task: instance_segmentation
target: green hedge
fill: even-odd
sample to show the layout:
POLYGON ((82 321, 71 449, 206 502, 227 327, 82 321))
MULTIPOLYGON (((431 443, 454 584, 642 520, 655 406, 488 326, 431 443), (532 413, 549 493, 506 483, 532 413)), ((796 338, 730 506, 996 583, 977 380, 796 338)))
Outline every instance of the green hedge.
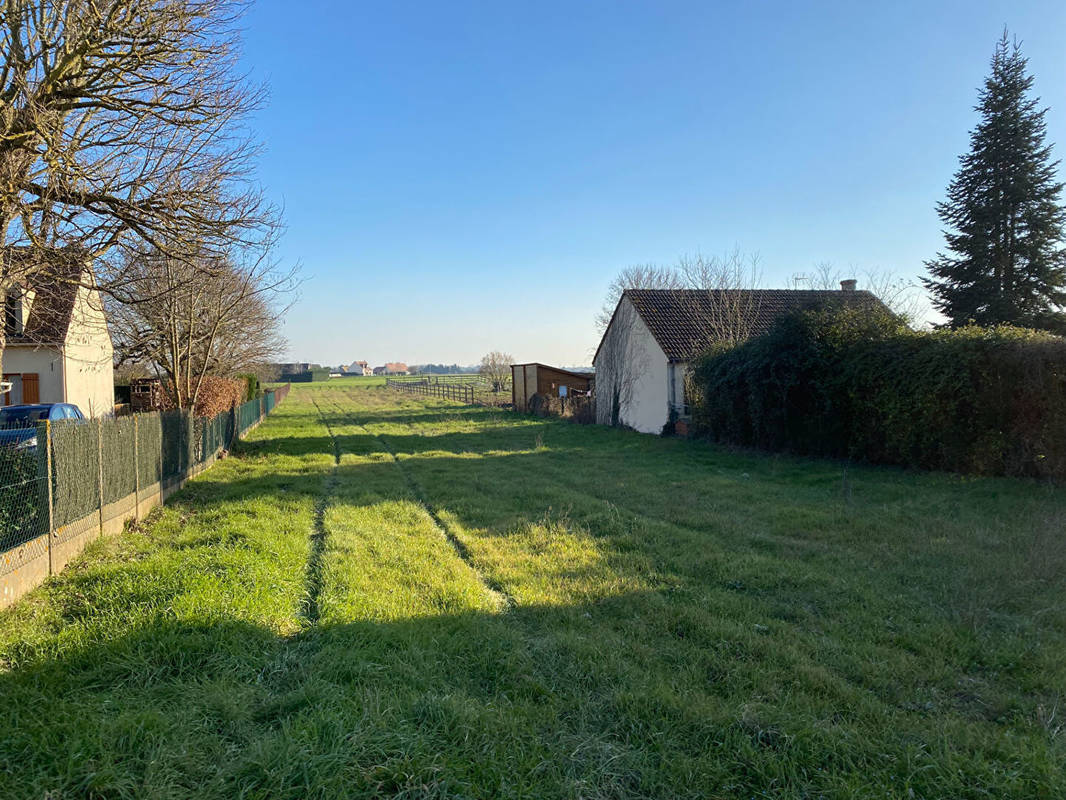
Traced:
POLYGON ((329 381, 329 370, 325 368, 315 368, 307 371, 294 373, 283 373, 280 377, 280 382, 293 382, 295 383, 329 381))
POLYGON ((237 374, 236 379, 241 381, 246 385, 242 402, 246 402, 252 400, 260 394, 261 390, 259 378, 254 374, 237 374))
POLYGON ((710 351, 695 364, 691 378, 694 429, 719 441, 776 450, 978 474, 1066 477, 1066 340, 1046 333, 1007 327, 912 332, 888 314, 838 311, 806 314, 784 319, 769 333, 729 350, 710 351))

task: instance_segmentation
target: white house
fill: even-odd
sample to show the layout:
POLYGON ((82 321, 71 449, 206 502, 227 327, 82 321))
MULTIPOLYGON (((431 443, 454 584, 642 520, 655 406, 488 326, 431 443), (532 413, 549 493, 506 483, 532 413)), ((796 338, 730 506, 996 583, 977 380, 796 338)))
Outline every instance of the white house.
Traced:
POLYGON ((625 425, 645 433, 660 433, 673 412, 677 418, 686 418, 685 379, 692 361, 717 340, 739 340, 768 331, 779 317, 789 313, 837 304, 870 308, 884 308, 872 293, 855 290, 855 281, 841 281, 841 290, 673 290, 631 289, 624 291, 594 357, 596 380, 596 416, 599 424, 625 425))
POLYGON ((359 375, 368 376, 373 375, 373 368, 370 367, 366 361, 357 361, 353 361, 347 369, 349 375, 359 375))
POLYGON ((3 380, 12 383, 10 391, 0 396, 2 404, 65 402, 76 404, 87 417, 113 414, 114 406, 113 350, 100 293, 94 288, 91 268, 77 266, 66 279, 41 278, 20 289, 9 292, 5 300, 5 326, 6 340, 2 355, 3 380))

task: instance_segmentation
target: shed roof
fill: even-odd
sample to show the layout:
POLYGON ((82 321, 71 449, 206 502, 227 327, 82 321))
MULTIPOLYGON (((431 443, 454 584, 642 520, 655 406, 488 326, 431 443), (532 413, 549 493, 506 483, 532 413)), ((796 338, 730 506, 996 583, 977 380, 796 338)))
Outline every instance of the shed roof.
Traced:
MULTIPOLYGON (((752 337, 768 332, 779 318, 788 314, 838 305, 873 310, 886 308, 871 292, 863 290, 797 290, 775 289, 733 290, 688 290, 626 289, 618 304, 628 298, 670 362, 689 362, 706 348, 707 344, 719 337, 715 330, 723 315, 733 313, 742 314, 744 326, 752 337)), ((596 356, 603 343, 602 338, 596 356)))
POLYGON ((580 372, 544 364, 539 362, 528 362, 524 363, 511 365, 512 369, 516 367, 534 366, 554 371, 560 373, 584 379, 590 379, 594 377, 594 371, 590 370, 586 372, 580 372))

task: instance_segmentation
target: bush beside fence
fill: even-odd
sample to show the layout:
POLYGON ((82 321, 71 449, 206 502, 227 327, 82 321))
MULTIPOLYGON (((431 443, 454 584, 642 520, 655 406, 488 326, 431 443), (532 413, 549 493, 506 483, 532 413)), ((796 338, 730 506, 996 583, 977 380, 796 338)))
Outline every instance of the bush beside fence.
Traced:
POLYGON ((125 417, 81 421, 73 420, 37 424, 35 447, 30 442, 0 447, 0 608, 9 604, 50 575, 56 573, 93 538, 121 530, 127 520, 139 518, 196 474, 210 466, 221 452, 266 417, 287 394, 290 387, 286 384, 214 417, 200 418, 183 411, 143 413, 125 417))
POLYGON ((695 366, 690 380, 695 430, 719 441, 761 448, 975 474, 1066 478, 1066 339, 1039 332, 1008 327, 913 332, 891 317, 848 312, 813 313, 783 320, 773 331, 730 350, 707 353, 695 366))

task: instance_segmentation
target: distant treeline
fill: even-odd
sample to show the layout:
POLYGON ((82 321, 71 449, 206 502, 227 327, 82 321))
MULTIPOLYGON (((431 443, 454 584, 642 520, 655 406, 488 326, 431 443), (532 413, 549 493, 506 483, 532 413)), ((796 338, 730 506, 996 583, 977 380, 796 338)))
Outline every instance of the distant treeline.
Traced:
POLYGON ((410 366, 409 371, 413 374, 436 374, 440 375, 477 373, 479 369, 477 365, 467 366, 461 366, 457 364, 445 365, 447 364, 426 364, 410 366))

